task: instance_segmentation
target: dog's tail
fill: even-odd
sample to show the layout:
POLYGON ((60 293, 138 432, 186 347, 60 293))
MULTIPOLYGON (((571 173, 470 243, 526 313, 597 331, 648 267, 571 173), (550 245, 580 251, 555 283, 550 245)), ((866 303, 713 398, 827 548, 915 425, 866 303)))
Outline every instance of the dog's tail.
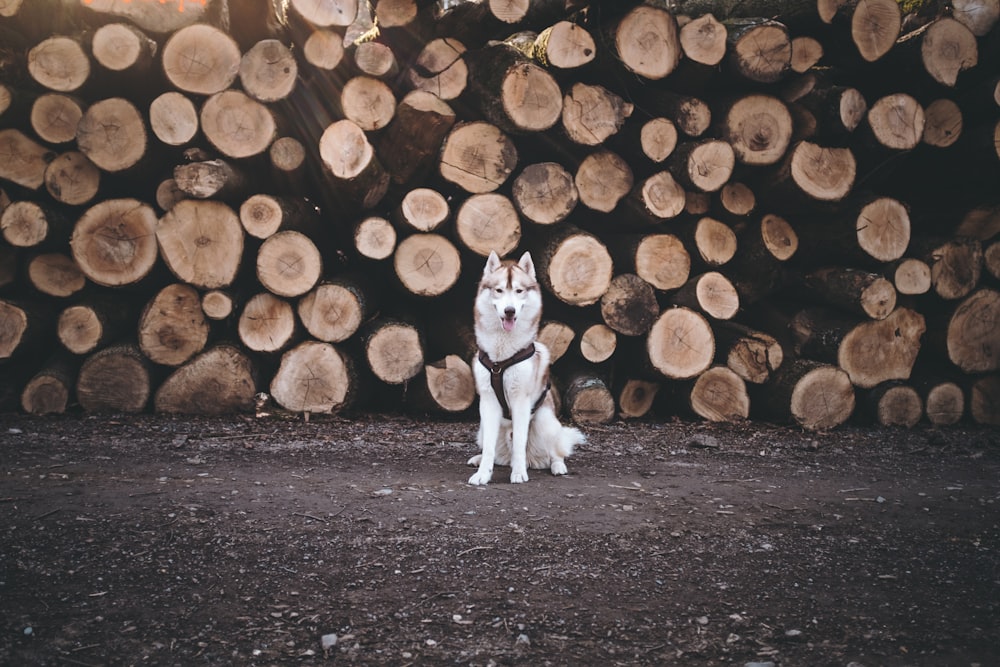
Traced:
POLYGON ((570 456, 573 452, 575 447, 583 443, 587 440, 581 431, 574 427, 562 426, 559 438, 558 449, 559 455, 563 458, 570 456))

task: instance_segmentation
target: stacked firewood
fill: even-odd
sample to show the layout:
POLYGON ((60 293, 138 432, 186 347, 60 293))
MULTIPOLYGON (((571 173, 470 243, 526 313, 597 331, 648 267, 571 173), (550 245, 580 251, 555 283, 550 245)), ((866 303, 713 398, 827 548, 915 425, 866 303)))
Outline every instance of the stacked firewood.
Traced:
POLYGON ((823 430, 855 418, 885 425, 1000 423, 1000 29, 1000 0, 605 1, 253 0, 5 0, 0 9, 0 408, 47 414, 78 407, 84 411, 214 413, 276 409, 305 414, 398 408, 462 413, 473 406, 471 304, 486 255, 533 253, 547 303, 540 336, 553 352, 556 393, 567 416, 582 423, 651 416, 779 420, 823 430))

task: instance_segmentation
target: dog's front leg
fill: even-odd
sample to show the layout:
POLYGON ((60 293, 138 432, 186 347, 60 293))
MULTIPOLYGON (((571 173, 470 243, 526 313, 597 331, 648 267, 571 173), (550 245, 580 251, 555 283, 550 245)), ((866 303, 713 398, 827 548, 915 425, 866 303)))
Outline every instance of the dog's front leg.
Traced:
POLYGON ((530 423, 532 417, 530 400, 525 399, 511 401, 512 431, 511 456, 511 474, 510 479, 511 483, 520 483, 527 482, 528 478, 526 457, 527 445, 530 423))
POLYGON ((478 471, 471 476, 468 483, 474 485, 486 485, 491 480, 495 459, 501 416, 499 404, 495 400, 484 400, 480 399, 480 426, 479 435, 482 452, 479 457, 478 471))

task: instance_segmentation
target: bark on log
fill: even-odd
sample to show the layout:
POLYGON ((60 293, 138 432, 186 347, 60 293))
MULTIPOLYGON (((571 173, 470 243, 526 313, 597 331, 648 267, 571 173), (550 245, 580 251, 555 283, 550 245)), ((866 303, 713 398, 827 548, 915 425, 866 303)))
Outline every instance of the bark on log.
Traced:
POLYGON ((257 352, 274 353, 287 347, 292 343, 296 330, 296 322, 294 310, 287 301, 267 291, 253 295, 245 304, 239 318, 237 328, 239 339, 249 349, 257 352))
POLYGON ((667 378, 680 380, 693 378, 708 369, 715 354, 715 342, 712 330, 704 316, 688 308, 678 307, 664 310, 653 325, 646 339, 646 354, 653 368, 667 378))
POLYGON ((877 320, 882 320, 895 310, 896 302, 896 292, 891 282, 880 275, 856 269, 833 267, 827 267, 808 273, 803 278, 801 285, 814 299, 877 320))
POLYGON ((306 235, 296 231, 281 231, 269 237, 261 245, 256 256, 256 275, 261 285, 278 296, 287 297, 297 297, 306 293, 315 286, 323 272, 323 261, 321 253, 313 241, 306 235))
POLYGON ((716 422, 735 422, 748 418, 750 413, 750 400, 744 380, 726 366, 714 366, 701 373, 693 383, 688 391, 688 405, 695 414, 709 421, 716 422))
POLYGON ((351 358, 331 344, 317 341, 304 341, 284 354, 278 369, 270 382, 270 392, 276 402, 285 409, 303 413, 332 413, 348 407, 355 401, 359 390, 357 372, 351 358))
POLYGON ((979 424, 991 426, 1000 426, 1000 375, 989 375, 975 380, 972 384, 969 394, 969 411, 973 421, 979 424))
POLYGON ((513 180, 511 198, 518 211, 527 219, 537 224, 547 225, 563 221, 572 213, 579 200, 579 194, 571 174, 559 164, 554 162, 544 162, 529 165, 513 180))
POLYGON ((76 383, 77 365, 74 361, 60 354, 48 360, 28 381, 21 392, 20 399, 20 406, 26 413, 39 416, 65 413, 73 397, 74 387, 76 383))
POLYGON ((255 369, 252 360, 237 347, 229 344, 219 344, 199 354, 169 375, 154 393, 153 409, 158 413, 217 415, 249 412, 253 409, 256 390, 255 369))
POLYGON ((519 33, 506 41, 512 44, 530 58, 545 67, 564 70, 582 67, 593 61, 598 51, 593 38, 584 26, 567 20, 561 20, 538 33, 529 32, 519 33))
POLYGON ((619 274, 611 280, 607 290, 600 300, 601 315, 604 322, 613 330, 627 336, 644 336, 650 329, 660 312, 653 287, 636 274, 619 274))
POLYGON ((221 200, 232 201, 245 197, 249 184, 249 178, 243 171, 227 161, 219 159, 192 162, 176 166, 173 173, 176 185, 185 194, 197 199, 207 199, 212 198, 221 200))
POLYGON ((721 321, 714 323, 713 328, 717 346, 716 359, 719 363, 723 363, 745 381, 754 384, 765 384, 781 366, 784 360, 784 352, 778 340, 772 335, 732 321, 721 321))
POLYGON ((345 205, 366 209, 374 207, 386 194, 389 184, 389 176, 385 171, 365 133, 357 124, 345 119, 333 123, 325 129, 319 141, 319 153, 325 167, 334 178, 334 184, 341 199, 345 205))
POLYGON ((203 289, 214 289, 230 285, 235 278, 241 262, 243 252, 244 234, 237 215, 231 208, 221 202, 210 200, 185 200, 178 203, 160 219, 156 227, 155 236, 164 262, 177 279, 203 289))
POLYGON ((774 378, 764 386, 764 390, 755 400, 755 404, 760 403, 761 411, 771 416, 787 419, 810 431, 819 431, 832 429, 846 422, 851 416, 855 407, 855 392, 847 373, 833 365, 802 359, 797 359, 783 365, 774 378))
POLYGON ((594 374, 580 371, 572 374, 565 380, 565 387, 562 393, 562 408, 572 422, 580 424, 598 424, 607 423, 615 418, 615 403, 614 398, 603 379, 594 374))
POLYGON ((520 242, 522 233, 520 220, 513 204, 509 198, 499 193, 485 193, 469 196, 459 207, 455 217, 455 231, 457 239, 464 247, 480 256, 485 257, 492 251, 503 257, 513 252, 520 242))
POLYGON ((393 121, 383 132, 378 142, 378 155, 396 184, 407 183, 430 172, 434 165, 443 141, 454 125, 456 118, 455 113, 449 105, 431 92, 416 90, 410 92, 398 103, 393 121))
POLYGON ((554 126, 563 111, 563 97, 558 83, 544 68, 532 62, 516 48, 503 43, 497 43, 466 54, 466 61, 470 67, 470 92, 477 101, 485 118, 506 132, 515 134, 544 131, 554 126))
POLYGON ((79 219, 73 230, 71 245, 74 260, 87 277, 96 284, 108 287, 118 287, 137 283, 151 272, 159 254, 156 235, 157 217, 151 206, 134 199, 108 199, 92 206, 79 219))
POLYGON ((87 358, 81 366, 76 383, 76 397, 82 409, 92 413, 138 413, 145 410, 152 394, 153 376, 152 365, 135 344, 121 343, 102 349, 87 358))

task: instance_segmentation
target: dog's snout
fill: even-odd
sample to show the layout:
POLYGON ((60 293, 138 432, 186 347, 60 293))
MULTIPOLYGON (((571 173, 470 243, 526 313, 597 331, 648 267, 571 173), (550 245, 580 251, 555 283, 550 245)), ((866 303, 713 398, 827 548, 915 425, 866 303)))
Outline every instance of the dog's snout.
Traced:
POLYGON ((504 313, 507 318, 513 318, 515 315, 515 309, 509 306, 505 308, 504 313))

